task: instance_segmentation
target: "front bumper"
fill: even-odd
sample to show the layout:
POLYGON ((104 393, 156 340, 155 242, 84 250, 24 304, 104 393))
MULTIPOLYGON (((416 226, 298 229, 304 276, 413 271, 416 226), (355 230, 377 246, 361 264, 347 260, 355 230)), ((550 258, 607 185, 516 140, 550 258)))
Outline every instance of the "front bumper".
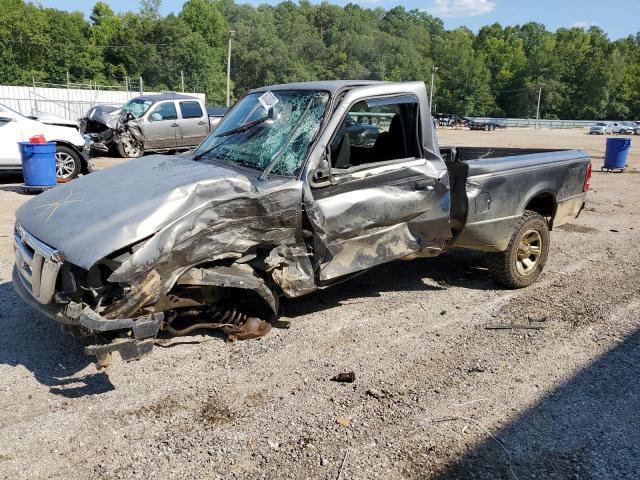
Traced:
POLYGON ((89 307, 78 303, 59 304, 55 303, 43 304, 39 302, 34 298, 17 269, 14 267, 12 276, 14 288, 18 294, 28 305, 47 317, 57 321, 63 326, 69 326, 86 329, 87 334, 92 333, 100 336, 105 333, 117 331, 130 332, 129 336, 91 345, 85 347, 85 354, 96 356, 99 366, 104 367, 110 365, 112 352, 118 352, 124 361, 136 360, 151 352, 154 344, 154 340, 159 331, 161 323, 164 319, 164 313, 155 313, 135 318, 113 319, 107 319, 101 316, 89 307))
POLYGON ((92 163, 90 153, 93 146, 93 141, 87 141, 84 145, 82 149, 79 149, 80 154, 86 167, 86 173, 91 173, 95 171, 94 167, 92 163))
POLYGON ((60 323, 65 330, 83 334, 96 334, 97 338, 106 342, 85 347, 85 353, 96 356, 101 367, 110 363, 111 352, 118 351, 124 361, 134 360, 150 352, 153 346, 153 340, 157 335, 164 317, 164 313, 154 313, 132 318, 109 319, 103 317, 83 303, 60 299, 65 297, 55 289, 64 283, 59 279, 64 259, 58 251, 34 237, 16 223, 14 242, 15 263, 12 274, 14 288, 20 297, 30 306, 40 313, 60 323))

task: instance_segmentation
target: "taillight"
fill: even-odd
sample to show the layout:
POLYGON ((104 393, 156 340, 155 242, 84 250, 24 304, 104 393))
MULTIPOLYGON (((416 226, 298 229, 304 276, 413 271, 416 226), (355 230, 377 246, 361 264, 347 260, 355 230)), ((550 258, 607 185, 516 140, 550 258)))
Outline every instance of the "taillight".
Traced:
POLYGON ((590 162, 587 168, 587 169, 584 182, 583 191, 584 192, 585 192, 589 191, 590 187, 590 182, 592 174, 592 163, 590 162))

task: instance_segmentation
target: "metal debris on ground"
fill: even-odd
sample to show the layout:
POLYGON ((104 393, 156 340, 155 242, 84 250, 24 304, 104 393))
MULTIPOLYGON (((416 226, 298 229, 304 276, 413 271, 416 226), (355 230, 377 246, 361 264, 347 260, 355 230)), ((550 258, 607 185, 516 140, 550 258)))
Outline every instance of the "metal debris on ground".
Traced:
POLYGON ((502 324, 498 325, 486 325, 484 328, 487 330, 501 330, 516 329, 541 330, 546 328, 546 326, 540 325, 535 325, 513 324, 502 324))
POLYGON ((349 372, 342 372, 331 378, 330 380, 335 382, 344 383, 353 383, 355 380, 355 372, 351 371, 349 372))

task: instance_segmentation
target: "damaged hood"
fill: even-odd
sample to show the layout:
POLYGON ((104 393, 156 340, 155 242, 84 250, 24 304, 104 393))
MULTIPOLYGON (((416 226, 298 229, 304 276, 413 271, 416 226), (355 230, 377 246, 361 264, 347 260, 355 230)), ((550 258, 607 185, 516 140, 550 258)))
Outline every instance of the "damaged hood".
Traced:
POLYGON ((118 120, 118 117, 122 109, 119 107, 103 105, 97 105, 99 106, 92 107, 87 113, 85 118, 105 125, 110 128, 116 128, 118 120))
POLYGON ((16 213, 17 220, 24 229, 42 241, 63 253, 69 262, 86 269, 111 253, 151 236, 180 217, 186 216, 211 200, 224 201, 244 197, 260 197, 262 188, 258 190, 254 182, 261 183, 260 187, 274 186, 278 181, 259 182, 254 178, 218 164, 198 162, 184 157, 156 155, 133 160, 80 178, 43 193, 23 205, 16 213))

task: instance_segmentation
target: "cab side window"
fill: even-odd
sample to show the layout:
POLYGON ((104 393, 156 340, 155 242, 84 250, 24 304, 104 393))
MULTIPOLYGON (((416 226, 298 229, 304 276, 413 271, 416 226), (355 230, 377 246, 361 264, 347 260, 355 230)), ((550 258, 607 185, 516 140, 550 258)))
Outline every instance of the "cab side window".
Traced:
POLYGON ((344 170, 389 161, 420 157, 418 129, 419 125, 419 105, 417 99, 411 96, 374 98, 361 101, 351 106, 347 115, 334 135, 331 144, 331 161, 333 169, 344 170))
POLYGON ((177 112, 175 106, 173 102, 166 102, 158 105, 151 112, 149 117, 150 121, 174 120, 177 119, 177 112))
POLYGON ((195 101, 181 101, 180 104, 180 108, 181 114, 183 119, 198 118, 202 117, 203 113, 199 103, 195 101))

